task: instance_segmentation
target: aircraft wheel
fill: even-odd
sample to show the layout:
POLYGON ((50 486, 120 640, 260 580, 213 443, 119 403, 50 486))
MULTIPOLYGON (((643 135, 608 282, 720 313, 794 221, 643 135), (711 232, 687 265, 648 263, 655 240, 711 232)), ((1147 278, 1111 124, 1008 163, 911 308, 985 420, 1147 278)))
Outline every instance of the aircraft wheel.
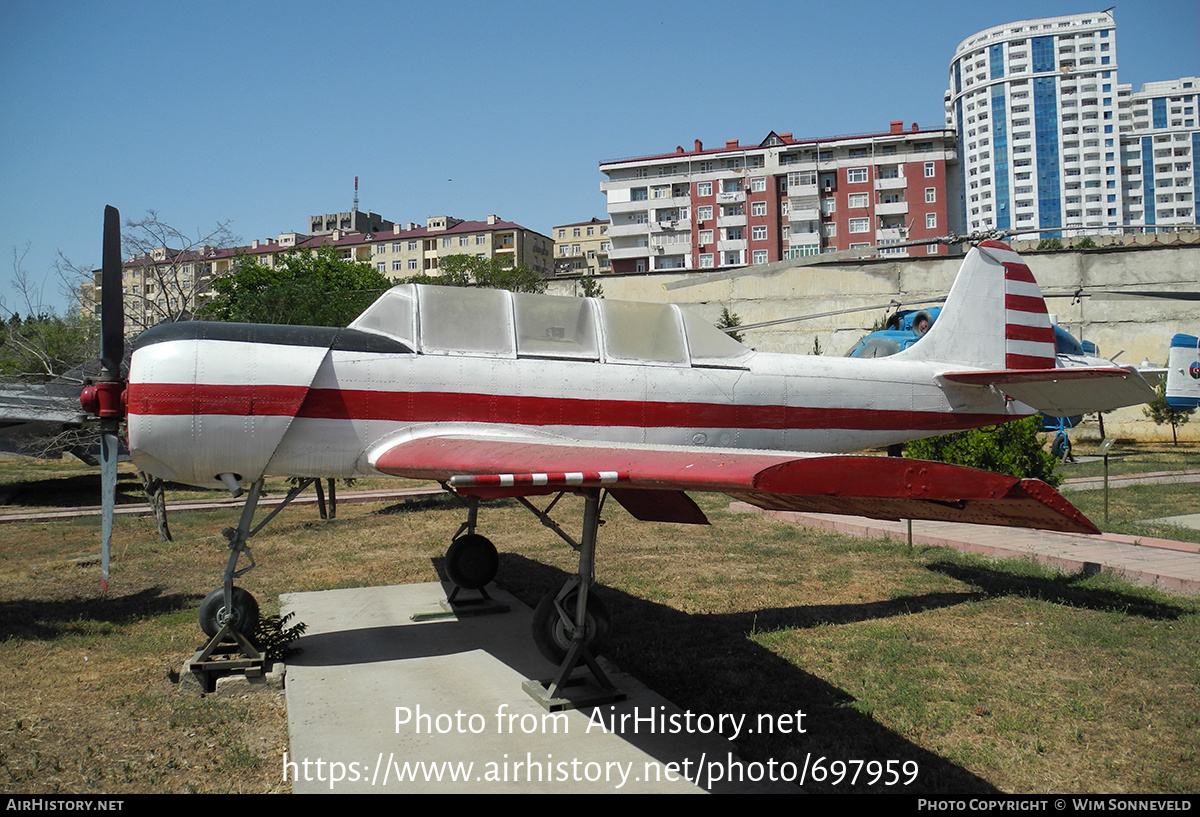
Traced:
MULTIPOLYGON (((239 587, 233 587, 232 595, 231 627, 246 636, 252 634, 257 625, 259 617, 259 606, 251 593, 239 587)), ((226 612, 224 604, 224 590, 219 588, 209 594, 202 602, 199 612, 199 620, 200 626, 205 635, 211 638, 221 629, 226 619, 226 612)))
POLYGON ((1070 444, 1068 438, 1064 435, 1060 434, 1055 437, 1052 443, 1051 454, 1061 462, 1065 462, 1070 453, 1070 444))
MULTIPOLYGON (((533 639, 540 653, 552 663, 561 665, 571 645, 571 639, 553 603, 557 592, 550 592, 543 597, 535 609, 532 622, 533 639)), ((587 624, 589 649, 594 656, 602 653, 606 647, 611 625, 609 613, 601 597, 593 591, 588 594, 587 624)), ((573 620, 579 591, 573 590, 562 603, 573 620)))
POLYGON ((497 550, 491 541, 482 535, 468 534, 453 540, 446 554, 445 563, 447 576, 458 587, 469 590, 476 590, 482 588, 494 579, 498 571, 499 563, 497 550))

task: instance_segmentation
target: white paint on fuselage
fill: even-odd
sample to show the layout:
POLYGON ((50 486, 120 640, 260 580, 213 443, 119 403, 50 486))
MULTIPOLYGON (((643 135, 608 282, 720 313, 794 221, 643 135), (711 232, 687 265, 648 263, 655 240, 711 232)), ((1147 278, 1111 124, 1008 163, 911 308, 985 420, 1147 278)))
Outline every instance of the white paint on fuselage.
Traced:
MULTIPOLYGON (((130 383, 231 385, 268 384, 373 392, 372 399, 386 400, 389 392, 419 408, 422 394, 458 394, 581 400, 570 408, 588 415, 539 424, 471 422, 471 427, 524 435, 548 435, 569 441, 827 453, 848 452, 941 433, 879 424, 879 428, 747 428, 698 422, 648 426, 636 413, 636 404, 664 402, 746 407, 767 413, 780 407, 852 409, 1019 416, 1031 412, 988 388, 937 386, 933 377, 948 367, 915 360, 835 358, 754 353, 741 369, 606 363, 544 359, 508 359, 355 352, 211 340, 182 340, 155 344, 135 352, 130 383)), ((394 420, 205 415, 130 415, 130 449, 138 466, 173 480, 215 486, 217 474, 230 471, 249 481, 264 473, 289 476, 353 477, 373 473, 365 453, 419 425, 429 433, 461 419, 446 416, 416 423, 394 420)))

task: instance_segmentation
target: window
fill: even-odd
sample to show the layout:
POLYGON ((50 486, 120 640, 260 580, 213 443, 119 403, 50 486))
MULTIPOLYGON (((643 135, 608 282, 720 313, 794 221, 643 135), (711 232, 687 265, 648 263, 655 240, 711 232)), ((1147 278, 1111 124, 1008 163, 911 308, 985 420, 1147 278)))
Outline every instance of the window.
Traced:
POLYGON ((759 241, 763 241, 767 240, 767 227, 764 225, 752 227, 752 240, 759 241))
POLYGON ((395 260, 392 264, 392 270, 397 272, 402 271, 403 267, 403 262, 399 260, 395 260))
POLYGON ((701 182, 697 184, 697 196, 704 197, 711 196, 713 193, 712 182, 701 182))
POLYGON ((766 216, 767 212, 767 207, 766 202, 751 202, 751 216, 766 216))
POLYGON ((865 208, 869 206, 869 194, 865 193, 854 193, 848 195, 848 207, 852 209, 865 208))
POLYGON ((713 243, 713 230, 700 230, 698 233, 698 242, 701 246, 713 243))
POLYGON ((577 228, 573 228, 573 237, 580 237, 580 228, 576 227, 577 228))
POLYGON ((725 240, 743 240, 744 237, 743 228, 739 227, 725 228, 725 240))
POLYGON ((870 220, 867 218, 855 218, 849 220, 849 233, 864 233, 869 232, 870 226, 870 220))
POLYGON ((868 169, 864 167, 862 168, 853 168, 847 169, 847 183, 862 183, 868 181, 868 169))
POLYGON ((648 193, 647 188, 643 187, 639 188, 635 188, 631 189, 631 201, 644 201, 648 199, 648 193))
POLYGON ((925 203, 936 203, 936 188, 925 188, 925 203))
POLYGON ((408 251, 416 251, 418 248, 418 241, 412 240, 408 242, 408 251))
POLYGON ((379 244, 373 245, 373 254, 384 254, 387 250, 386 244, 381 243, 379 244))
POLYGON ((704 206, 698 206, 696 212, 698 221, 705 221, 713 219, 713 207, 709 204, 704 206))
POLYGON ((452 246, 452 238, 448 237, 443 237, 442 242, 442 247, 445 248, 452 246))
POLYGON ((821 200, 821 205, 822 213, 825 215, 830 215, 836 212, 836 200, 831 198, 821 200))
POLYGON ((668 198, 670 195, 670 187, 663 185, 665 186, 656 186, 652 188, 652 198, 659 199, 668 198))
POLYGON ((459 236, 459 246, 462 247, 469 246, 470 242, 470 236, 459 236))
POLYGON ((559 229, 558 232, 558 238, 560 239, 565 238, 566 234, 566 233, 565 229, 559 229))
POLYGON ((724 179, 721 186, 722 192, 728 193, 741 192, 743 188, 742 183, 740 179, 724 179))
POLYGON ((475 240, 476 245, 482 245, 486 244, 487 240, 487 236, 482 234, 476 236, 476 242, 475 240))
POLYGON ((926 229, 937 229, 937 213, 926 213, 926 229))
POLYGON ((407 263, 408 269, 413 270, 418 269, 418 259, 409 259, 407 263))
POLYGON ((766 181, 765 177, 757 177, 752 179, 751 180, 751 192, 765 192, 766 188, 766 181))
POLYGON ((699 256, 699 268, 712 268, 714 265, 714 255, 710 253, 704 253, 699 256))
POLYGON ((386 271, 386 262, 380 261, 382 262, 377 262, 376 267, 377 265, 377 271, 382 273, 386 271))
POLYGON ((586 228, 586 235, 589 236, 593 236, 594 234, 594 228, 590 226, 586 228))
POLYGON ((765 250, 757 250, 753 252, 753 264, 764 264, 768 263, 768 252, 765 250))
POLYGON ((391 246, 392 252, 395 253, 401 252, 403 248, 401 242, 394 242, 391 246))
POLYGON ((934 178, 936 174, 935 163, 931 162, 925 162, 924 165, 924 178, 934 178))

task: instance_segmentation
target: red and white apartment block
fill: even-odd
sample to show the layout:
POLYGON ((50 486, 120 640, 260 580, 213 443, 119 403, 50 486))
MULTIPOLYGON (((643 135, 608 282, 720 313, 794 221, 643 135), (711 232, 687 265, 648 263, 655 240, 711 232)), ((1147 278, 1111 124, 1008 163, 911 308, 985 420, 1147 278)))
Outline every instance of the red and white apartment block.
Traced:
MULTIPOLYGON (((896 121, 886 133, 796 140, 791 133, 770 133, 760 144, 743 146, 735 139, 716 149, 705 149, 698 139, 690 152, 678 146, 674 153, 602 162, 599 169, 608 179, 600 184, 608 202, 611 272, 717 268, 759 264, 835 251, 944 235, 961 228, 959 164, 954 130, 924 130, 896 121)), ((947 247, 936 244, 880 251, 900 255, 947 253, 947 247)))

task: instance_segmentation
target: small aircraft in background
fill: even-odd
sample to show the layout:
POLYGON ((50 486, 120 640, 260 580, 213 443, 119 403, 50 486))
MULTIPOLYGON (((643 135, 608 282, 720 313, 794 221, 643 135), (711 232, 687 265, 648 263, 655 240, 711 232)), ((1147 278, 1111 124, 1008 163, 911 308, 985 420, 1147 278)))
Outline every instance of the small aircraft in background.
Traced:
MULTIPOLYGON (((201 606, 201 625, 214 640, 250 628, 258 605, 232 581, 254 566, 246 543, 280 509, 253 526, 265 475, 307 478, 390 476, 435 480, 467 502, 467 514, 447 552, 446 573, 460 588, 480 589, 494 578, 498 562, 495 546, 476 531, 480 498, 516 497, 579 553, 579 572, 537 606, 534 641, 560 668, 543 693, 551 700, 581 660, 606 688, 608 681, 594 659, 609 625, 592 587, 602 502, 610 496, 638 520, 706 524, 707 518, 686 491, 720 492, 764 508, 968 522, 1093 533, 1097 528, 1046 484, 938 463, 844 453, 1010 420, 1043 410, 1068 414, 1141 403, 1154 395, 1135 369, 1111 365, 1056 369, 1054 332, 1036 282, 1021 258, 1001 242, 984 241, 968 253, 940 315, 919 344, 883 360, 757 353, 677 305, 519 294, 498 290, 402 285, 387 291, 346 329, 191 322, 160 325, 139 335, 126 381, 121 378, 122 333, 119 230, 115 209, 106 212, 102 293, 103 375, 84 397, 114 443, 103 448, 106 494, 115 482, 115 428, 126 419, 131 457, 139 468, 165 480, 250 491, 236 528, 226 532, 231 550, 222 585, 201 606), (536 508, 528 496, 582 494, 585 516, 578 542, 553 522, 548 508, 536 508)), ((106 496, 103 569, 106 580, 112 496, 106 496)))
POLYGON ((1178 332, 1171 340, 1167 368, 1166 399, 1171 408, 1184 409, 1200 407, 1200 339, 1195 336, 1178 332))

